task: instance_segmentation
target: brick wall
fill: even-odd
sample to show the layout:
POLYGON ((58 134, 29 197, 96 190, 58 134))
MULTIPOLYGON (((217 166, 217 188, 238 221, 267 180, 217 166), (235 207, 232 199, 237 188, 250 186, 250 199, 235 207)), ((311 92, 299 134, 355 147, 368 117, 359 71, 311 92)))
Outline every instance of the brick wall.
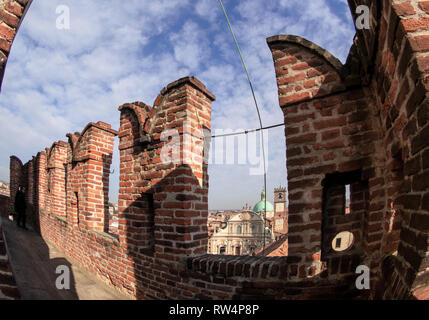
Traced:
MULTIPOLYGON (((351 260, 364 263, 364 252, 371 253, 380 241, 373 229, 363 228, 365 220, 367 225, 379 223, 382 219, 383 201, 383 193, 373 197, 365 211, 346 216, 335 217, 335 212, 330 212, 335 202, 326 180, 330 174, 337 173, 333 180, 337 184, 353 171, 360 170, 355 182, 367 183, 373 191, 380 187, 378 182, 383 173, 383 155, 375 108, 368 89, 356 87, 348 88, 348 83, 343 76, 341 63, 324 50, 302 38, 290 36, 276 36, 268 39, 273 55, 279 92, 279 101, 285 116, 285 132, 286 136, 289 200, 289 222, 288 248, 289 254, 299 255, 304 263, 300 268, 300 277, 306 277, 326 272, 335 273, 331 266, 337 263, 346 264, 351 260), (353 250, 335 254, 328 247, 337 233, 346 230, 353 233, 355 241, 353 250)), ((344 200, 339 198, 342 210, 344 200)), ((347 268, 348 272, 355 271, 347 268)))
POLYGON ((13 214, 15 210, 14 211, 15 196, 19 186, 21 185, 25 186, 26 185, 24 180, 23 171, 23 166, 21 160, 14 156, 10 156, 10 193, 9 214, 13 214))
MULTIPOLYGON (((177 81, 166 87, 157 98, 153 108, 140 103, 121 105, 121 119, 120 138, 121 164, 119 198, 119 216, 127 215, 133 231, 126 234, 130 246, 129 250, 137 252, 141 250, 160 258, 175 261, 181 256, 205 253, 207 244, 207 227, 204 223, 207 219, 207 191, 208 185, 207 164, 203 162, 204 129, 210 130, 210 110, 211 102, 214 98, 196 78, 186 78, 177 81), (162 154, 165 146, 173 143, 184 146, 175 152, 173 147, 169 154, 162 154), (164 161, 163 157, 171 157, 171 161, 164 161), (131 247, 131 238, 135 248, 131 247)), ((127 231, 120 227, 120 236, 127 231)), ((124 222, 119 225, 125 227, 124 222)))
POLYGON ((207 201, 208 185, 207 166, 204 159, 209 141, 212 94, 194 77, 180 79, 165 87, 151 106, 138 102, 121 105, 120 147, 119 225, 117 237, 106 232, 108 176, 115 132, 105 123, 89 124, 81 134, 68 135, 70 141, 56 143, 23 166, 17 158, 11 158, 11 188, 23 180, 33 192, 34 214, 42 235, 91 272, 120 290, 138 298, 174 299, 179 298, 275 298, 280 299, 341 298, 428 299, 428 232, 429 228, 428 185, 428 107, 426 91, 428 41, 426 36, 428 1, 351 1, 352 13, 357 4, 368 4, 371 9, 371 30, 358 30, 347 64, 343 65, 327 51, 300 37, 284 35, 271 37, 267 40, 273 56, 279 93, 279 103, 284 113, 289 193, 287 257, 251 257, 204 255, 207 243, 207 201), (360 291, 355 288, 356 266, 366 264, 371 269, 371 291, 360 291), (350 250, 339 252, 331 249, 332 240, 341 231, 350 231, 355 238, 350 250), (350 213, 344 211, 345 185, 350 185, 351 197, 350 213))
POLYGON ((85 268, 119 290, 139 299, 212 298, 218 299, 272 297, 297 299, 335 295, 339 292, 354 298, 360 294, 350 285, 353 268, 359 260, 355 255, 333 263, 333 274, 326 272, 320 277, 315 277, 317 271, 309 261, 315 260, 317 255, 303 257, 296 255, 285 257, 229 257, 205 254, 207 247, 207 206, 208 182, 206 158, 210 139, 211 103, 215 98, 197 79, 190 77, 175 81, 163 89, 152 107, 140 102, 126 104, 120 107, 121 121, 119 132, 120 166, 119 215, 118 237, 106 232, 107 195, 109 171, 113 149, 113 138, 117 133, 104 123, 90 124, 79 134, 68 134, 69 142, 57 142, 23 166, 14 156, 11 168, 12 186, 17 176, 26 181, 31 180, 28 172, 33 172, 36 193, 34 197, 36 224, 45 240, 50 241, 85 268), (300 281, 306 281, 306 289, 299 289, 300 281))
MULTIPOLYGON (((426 158, 428 138, 426 134, 427 115, 425 77, 426 36, 420 32, 428 27, 425 9, 427 2, 417 1, 368 1, 371 11, 371 29, 358 31, 346 65, 342 66, 334 57, 316 45, 302 38, 290 36, 276 36, 268 39, 275 64, 280 103, 285 115, 289 193, 289 252, 307 256, 330 251, 330 242, 336 233, 344 230, 351 231, 355 237, 354 245, 347 252, 333 254, 340 260, 356 252, 360 262, 371 267, 372 280, 379 289, 372 291, 372 297, 395 298, 413 298, 412 292, 425 292, 428 279, 428 212, 424 202, 428 188, 426 158), (352 194, 351 215, 338 215, 343 199, 342 188, 346 182, 339 183, 337 192, 322 183, 331 175, 336 174, 337 181, 356 170, 360 172, 354 181, 364 187, 364 201, 352 194), (393 274, 388 276, 383 272, 382 265, 393 274)), ((323 272, 325 260, 330 269, 329 255, 321 255, 314 263, 317 272, 323 272)), ((366 1, 349 1, 352 10, 366 1)), ((423 294, 415 294, 414 298, 423 298, 423 294)))
POLYGON ((369 82, 379 114, 383 137, 383 146, 386 153, 386 162, 385 189, 387 201, 387 208, 385 228, 389 230, 389 222, 393 220, 391 216, 395 215, 399 223, 392 225, 393 232, 401 232, 398 240, 395 236, 394 247, 388 233, 383 236, 381 251, 385 255, 397 248, 397 256, 386 261, 384 265, 392 264, 392 274, 385 275, 385 284, 380 286, 380 296, 387 298, 403 298, 409 296, 420 299, 428 298, 427 290, 429 277, 428 239, 429 223, 429 208, 426 201, 429 184, 428 175, 428 130, 427 121, 428 117, 427 90, 426 80, 428 68, 426 61, 428 49, 427 45, 428 37, 424 32, 427 28, 428 1, 381 1, 376 12, 378 19, 374 21, 374 34, 368 33, 360 37, 357 47, 361 48, 366 46, 373 54, 367 73, 369 82))
MULTIPOLYGON (((369 199, 368 185, 359 181, 350 184, 350 191, 351 201, 350 212, 346 213, 345 209, 345 186, 350 180, 341 181, 341 176, 337 175, 331 175, 326 179, 330 178, 324 185, 325 192, 324 196, 323 219, 322 255, 327 256, 335 254, 335 250, 331 244, 336 235, 342 232, 349 232, 353 234, 353 245, 347 252, 360 252, 363 247, 363 234, 365 234, 364 225, 365 215, 369 208, 369 199)), ((351 179, 351 181, 355 180, 354 177, 345 177, 351 179)), ((375 225, 375 229, 379 229, 379 225, 375 225)), ((360 174, 358 172, 353 174, 360 174)))

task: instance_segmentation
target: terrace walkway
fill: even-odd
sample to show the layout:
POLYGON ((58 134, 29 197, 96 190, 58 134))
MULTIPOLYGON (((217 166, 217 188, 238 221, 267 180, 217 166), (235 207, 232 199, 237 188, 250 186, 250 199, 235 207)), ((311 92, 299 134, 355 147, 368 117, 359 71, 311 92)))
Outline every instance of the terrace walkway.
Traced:
POLYGON ((45 242, 37 233, 31 230, 26 231, 17 227, 15 223, 5 218, 1 218, 0 223, 2 226, 9 255, 9 261, 22 299, 29 300, 125 300, 130 299, 88 273, 88 272, 69 259, 60 251, 50 244, 45 242), (56 274, 56 268, 61 265, 69 267, 70 273, 70 290, 60 290, 56 288, 56 281, 60 274, 56 274))

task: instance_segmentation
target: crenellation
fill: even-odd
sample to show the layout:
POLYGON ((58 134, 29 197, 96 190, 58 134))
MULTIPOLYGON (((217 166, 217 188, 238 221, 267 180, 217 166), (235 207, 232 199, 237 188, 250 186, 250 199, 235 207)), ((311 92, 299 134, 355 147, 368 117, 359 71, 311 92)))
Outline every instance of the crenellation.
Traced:
MULTIPOLYGON (((328 52, 311 42, 298 36, 278 35, 267 39, 273 58, 278 88, 279 103, 284 115, 288 177, 288 210, 285 233, 278 237, 279 244, 286 257, 207 255, 208 178, 206 157, 211 135, 211 103, 216 99, 200 81, 193 77, 182 78, 164 87, 151 107, 139 101, 120 106, 120 128, 115 132, 107 122, 89 123, 82 132, 67 135, 68 142, 57 142, 24 165, 17 157, 10 157, 10 211, 18 185, 26 185, 30 220, 43 237, 102 280, 134 298, 143 299, 255 299, 263 296, 275 299, 344 298, 359 299, 427 299, 429 207, 429 142, 428 107, 426 81, 428 68, 427 1, 414 0, 390 1, 348 0, 353 16, 357 5, 365 4, 370 7, 372 28, 358 30, 345 66, 328 52), (119 137, 120 167, 117 235, 109 234, 108 205, 109 175, 115 135, 119 137), (371 269, 371 290, 360 291, 355 288, 356 268, 364 264, 371 269)), ((23 1, 13 10, 0 1, 0 68, 2 72, 17 27, 30 1, 23 1)), ((277 188, 276 193, 287 193, 285 188, 277 188)))

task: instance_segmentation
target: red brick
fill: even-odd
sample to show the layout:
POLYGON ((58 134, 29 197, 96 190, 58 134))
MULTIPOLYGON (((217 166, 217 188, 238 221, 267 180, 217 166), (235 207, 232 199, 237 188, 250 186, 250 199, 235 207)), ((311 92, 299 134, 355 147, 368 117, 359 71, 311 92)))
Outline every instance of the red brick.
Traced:
MULTIPOLYGON (((393 7, 397 14, 403 16, 408 15, 412 15, 416 13, 412 5, 408 2, 402 2, 404 3, 399 3, 393 4, 393 7)), ((420 4, 421 6, 421 3, 420 4)))
POLYGON ((340 130, 338 129, 333 129, 335 130, 331 130, 323 132, 322 133, 322 141, 333 139, 339 137, 340 134, 340 130))
POLYGON ((425 51, 429 49, 429 36, 423 35, 419 36, 411 37, 409 41, 410 41, 411 48, 415 51, 425 51))
POLYGON ((5 9, 9 12, 19 17, 21 17, 23 13, 23 8, 17 1, 13 1, 13 0, 11 1, 7 1, 5 5, 5 9))
POLYGON ((287 57, 287 58, 275 61, 275 66, 276 68, 291 64, 296 62, 297 60, 297 58, 295 57, 287 57))
POLYGON ((338 117, 340 118, 335 118, 317 121, 313 123, 315 130, 321 130, 326 128, 339 127, 344 126, 346 123, 346 117, 338 117))
POLYGON ((306 74, 305 73, 301 73, 296 75, 287 77, 282 77, 277 80, 278 85, 281 86, 287 84, 289 84, 304 80, 306 78, 306 74))
POLYGON ((0 37, 6 40, 11 42, 13 39, 15 35, 15 30, 11 28, 6 25, 0 25, 0 37))
POLYGON ((0 38, 0 50, 2 50, 6 52, 9 52, 10 50, 11 44, 12 43, 8 41, 0 38))
POLYGON ((404 20, 400 20, 407 32, 412 32, 420 30, 425 30, 429 28, 429 17, 424 17, 420 18, 412 18, 404 20))
POLYGON ((316 133, 311 133, 307 134, 298 136, 291 137, 287 139, 287 143, 290 145, 295 144, 307 143, 312 142, 316 142, 316 137, 317 137, 316 133))
POLYGON ((2 21, 12 28, 17 28, 19 23, 19 19, 16 16, 9 13, 5 10, 0 10, 0 21, 2 21))
MULTIPOLYGON (((419 1, 419 7, 424 11, 429 14, 429 1, 419 1)), ((411 10, 409 9, 406 11, 411 12, 411 10)), ((413 14, 411 13, 406 13, 409 14, 413 14)), ((410 6, 410 4, 407 5, 410 6)))
POLYGON ((292 66, 292 69, 295 70, 304 70, 309 68, 309 67, 308 63, 304 62, 303 62, 296 64, 292 66))
POLYGON ((296 94, 283 97, 280 97, 279 103, 280 101, 280 106, 284 106, 286 105, 295 103, 300 101, 305 100, 310 98, 310 93, 306 92, 301 92, 303 93, 298 93, 296 94))

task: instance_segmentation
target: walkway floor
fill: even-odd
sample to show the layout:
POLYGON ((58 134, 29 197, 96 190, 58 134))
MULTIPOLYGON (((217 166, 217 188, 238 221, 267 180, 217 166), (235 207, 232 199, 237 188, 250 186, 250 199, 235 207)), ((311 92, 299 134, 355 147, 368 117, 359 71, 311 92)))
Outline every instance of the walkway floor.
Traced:
POLYGON ((126 300, 130 297, 123 295, 96 278, 75 263, 66 258, 64 254, 52 245, 45 242, 36 232, 29 230, 27 231, 17 227, 12 221, 3 218, 0 222, 3 228, 9 253, 9 260, 16 279, 17 286, 21 294, 21 298, 27 300, 126 300), (69 267, 70 273, 70 290, 60 290, 56 288, 56 284, 57 278, 61 275, 56 273, 56 268, 61 265, 69 267))

